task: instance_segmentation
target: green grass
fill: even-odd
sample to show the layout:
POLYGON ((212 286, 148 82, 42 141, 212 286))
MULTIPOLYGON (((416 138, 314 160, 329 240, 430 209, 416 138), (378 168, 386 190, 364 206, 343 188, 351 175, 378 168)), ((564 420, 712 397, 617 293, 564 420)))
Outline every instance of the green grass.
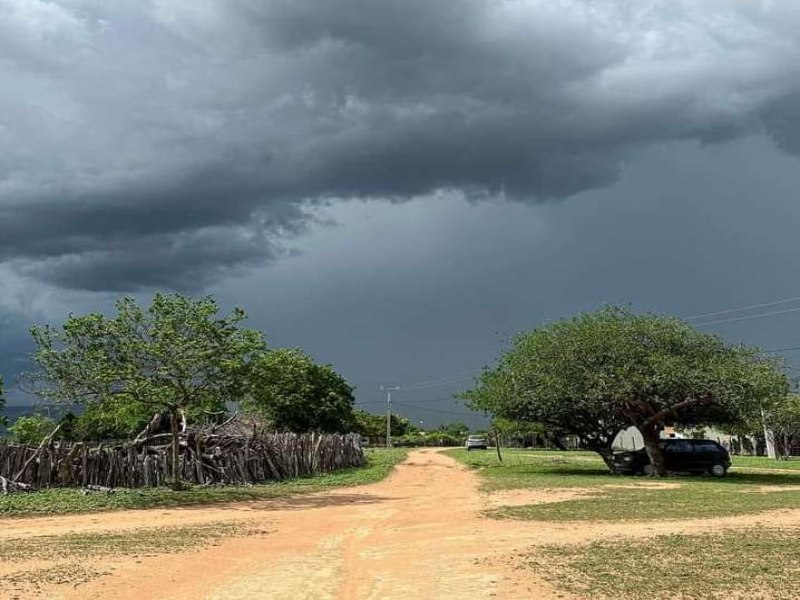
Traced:
POLYGON ((264 532, 249 524, 212 523, 192 526, 146 528, 127 531, 80 533, 0 540, 0 554, 5 562, 14 562, 32 560, 58 560, 100 556, 104 557, 140 555, 154 555, 175 552, 212 544, 226 537, 259 534, 264 532))
POLYGON ((0 594, 4 597, 15 597, 19 594, 32 591, 41 592, 43 586, 62 585, 76 586, 113 572, 113 558, 153 556, 185 551, 218 543, 225 537, 262 534, 266 532, 250 523, 211 523, 199 525, 174 527, 154 527, 129 531, 81 533, 0 540, 0 554, 6 564, 22 563, 20 569, 7 574, 0 578, 0 594), (86 558, 103 557, 103 568, 86 564, 86 558), (32 569, 28 561, 36 561, 32 569), (42 561, 48 562, 48 566, 42 567, 42 561))
POLYGON ((253 501, 321 491, 332 488, 361 485, 376 482, 386 477, 393 467, 406 457, 406 449, 371 449, 366 451, 368 463, 364 468, 347 469, 325 474, 251 486, 221 486, 195 487, 182 491, 173 491, 167 488, 119 489, 113 494, 95 493, 86 495, 80 489, 51 489, 27 494, 23 493, 0 496, 0 518, 77 513, 129 509, 163 508, 242 501, 253 501))
POLYGON ((800 458, 794 456, 788 460, 778 460, 765 457, 736 456, 732 457, 733 467, 742 467, 750 469, 765 469, 796 470, 800 471, 800 458))
POLYGON ((609 521, 702 518, 746 514, 782 508, 800 507, 800 474, 769 472, 732 472, 724 479, 679 476, 665 478, 659 481, 679 485, 676 489, 648 489, 639 484, 650 482, 647 478, 610 475, 602 462, 582 453, 535 453, 527 451, 505 451, 502 465, 494 453, 454 450, 447 453, 479 471, 483 479, 483 490, 585 488, 587 495, 576 499, 553 503, 500 508, 487 512, 491 517, 549 521, 609 521), (785 490, 765 492, 759 491, 759 486, 774 486, 785 490), (619 489, 619 485, 636 486, 632 489, 619 489))
POLYGON ((596 493, 582 498, 554 503, 500 508, 486 513, 493 517, 545 521, 617 521, 704 518, 732 516, 800 506, 800 490, 762 493, 758 492, 753 493, 710 482, 693 482, 683 484, 677 489, 650 490, 644 489, 599 489, 596 493))
POLYGON ((534 487, 543 488, 556 487, 560 488, 596 486, 616 482, 619 478, 613 478, 596 454, 581 452, 534 452, 526 450, 503 450, 504 463, 500 463, 494 451, 467 451, 462 448, 445 452, 450 456, 475 469, 479 469, 483 479, 482 490, 487 492, 510 489, 520 489, 534 487))
POLYGON ((800 574, 800 530, 760 528, 701 535, 665 535, 643 540, 616 540, 600 541, 584 545, 552 545, 538 548, 528 558, 529 567, 560 589, 594 598, 634 599, 639 598, 767 598, 777 600, 792 600, 797 597, 800 574))

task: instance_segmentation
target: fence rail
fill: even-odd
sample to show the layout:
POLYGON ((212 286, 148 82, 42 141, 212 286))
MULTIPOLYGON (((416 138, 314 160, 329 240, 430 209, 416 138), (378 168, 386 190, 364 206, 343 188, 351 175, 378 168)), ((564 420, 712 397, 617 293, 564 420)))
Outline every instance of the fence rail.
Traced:
MULTIPOLYGON (((327 472, 339 469, 363 466, 365 462, 359 435, 273 433, 254 436, 209 435, 191 434, 182 436, 180 446, 180 468, 183 481, 195 484, 240 484, 272 481, 327 472)), ((35 488, 100 486, 134 488, 162 486, 169 483, 171 471, 169 436, 156 436, 146 442, 107 445, 51 441, 40 447, 21 445, 0 441, 0 476, 35 488)))

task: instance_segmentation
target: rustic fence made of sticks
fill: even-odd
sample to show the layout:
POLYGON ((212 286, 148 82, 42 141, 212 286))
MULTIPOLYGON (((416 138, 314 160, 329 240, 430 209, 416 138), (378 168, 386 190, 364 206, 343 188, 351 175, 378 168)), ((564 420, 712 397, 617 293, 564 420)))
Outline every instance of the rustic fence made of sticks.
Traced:
MULTIPOLYGON (((180 445, 180 470, 183 481, 194 484, 243 484, 264 482, 328 472, 340 469, 363 466, 365 462, 359 435, 274 433, 255 436, 210 435, 194 434, 182 435, 180 445)), ((49 487, 83 487, 92 486, 136 488, 166 485, 171 481, 171 463, 168 433, 145 442, 104 445, 50 441, 40 446, 29 446, 0 441, 0 478, 39 489, 49 487)))

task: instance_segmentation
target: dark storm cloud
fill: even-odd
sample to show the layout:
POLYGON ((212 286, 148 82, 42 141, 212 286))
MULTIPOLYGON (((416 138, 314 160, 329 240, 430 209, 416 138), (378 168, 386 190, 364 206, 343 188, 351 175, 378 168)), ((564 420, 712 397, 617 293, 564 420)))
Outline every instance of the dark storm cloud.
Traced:
POLYGON ((65 287, 105 290, 202 285, 209 277, 279 255, 282 240, 305 228, 315 203, 351 197, 400 201, 447 188, 475 198, 501 194, 512 200, 535 201, 565 197, 614 182, 628 156, 645 146, 675 140, 720 141, 765 128, 787 152, 800 149, 800 9, 788 2, 561 0, 353 1, 170 1, 103 3, 79 0, 46 3, 0 0, 0 259, 20 272, 65 287))

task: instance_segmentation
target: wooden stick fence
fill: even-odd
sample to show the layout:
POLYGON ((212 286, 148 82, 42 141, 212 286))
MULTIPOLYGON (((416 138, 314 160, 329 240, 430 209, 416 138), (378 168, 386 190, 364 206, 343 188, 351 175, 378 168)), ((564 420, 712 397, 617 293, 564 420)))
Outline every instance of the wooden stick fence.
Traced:
MULTIPOLYGON (((355 434, 342 435, 277 433, 253 436, 189 433, 181 436, 180 457, 182 480, 195 484, 239 484, 265 482, 332 471, 339 469, 363 466, 365 462, 359 436, 355 434)), ((21 445, 0 441, 0 479, 36 489, 50 487, 83 487, 94 486, 136 488, 166 485, 170 480, 170 434, 162 434, 138 442, 109 445, 50 441, 39 447, 21 445)))

